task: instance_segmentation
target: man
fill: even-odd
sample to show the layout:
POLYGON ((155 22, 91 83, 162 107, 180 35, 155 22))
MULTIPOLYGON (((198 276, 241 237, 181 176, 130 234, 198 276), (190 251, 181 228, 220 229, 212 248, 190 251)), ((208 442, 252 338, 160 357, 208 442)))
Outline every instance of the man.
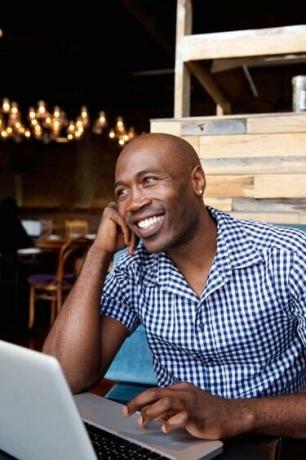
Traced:
POLYGON ((89 252, 78 281, 62 309, 44 347, 45 352, 55 355, 60 361, 73 391, 77 392, 92 385, 104 374, 124 339, 141 321, 145 326, 160 387, 143 392, 126 405, 122 413, 129 415, 140 409, 139 425, 144 425, 155 417, 163 420, 162 429, 165 433, 181 426, 197 438, 228 438, 251 432, 282 436, 306 437, 306 394, 302 391, 306 383, 305 345, 306 341, 306 236, 301 232, 248 221, 239 221, 226 214, 204 206, 202 198, 205 187, 205 177, 198 158, 192 147, 180 138, 163 134, 152 134, 138 137, 124 148, 118 159, 115 176, 116 203, 110 203, 104 210, 96 238, 89 252), (107 278, 104 287, 100 313, 98 307, 102 285, 114 253, 126 244, 130 251, 107 278))

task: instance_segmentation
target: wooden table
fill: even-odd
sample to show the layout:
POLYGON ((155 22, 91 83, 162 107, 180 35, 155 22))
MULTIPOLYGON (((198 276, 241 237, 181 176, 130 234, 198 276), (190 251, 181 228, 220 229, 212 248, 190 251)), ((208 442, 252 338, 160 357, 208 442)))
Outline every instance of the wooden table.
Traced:
MULTIPOLYGON (((40 238, 35 241, 35 246, 43 251, 56 252, 60 250, 62 246, 72 240, 72 239, 61 237, 52 236, 54 237, 44 238, 40 238)), ((95 237, 95 234, 87 234, 89 235, 84 235, 85 238, 89 240, 93 241, 95 237)))
POLYGON ((54 251, 58 252, 64 244, 66 244, 69 240, 65 238, 61 237, 57 238, 40 238, 35 241, 35 246, 43 251, 50 251, 50 252, 54 251))

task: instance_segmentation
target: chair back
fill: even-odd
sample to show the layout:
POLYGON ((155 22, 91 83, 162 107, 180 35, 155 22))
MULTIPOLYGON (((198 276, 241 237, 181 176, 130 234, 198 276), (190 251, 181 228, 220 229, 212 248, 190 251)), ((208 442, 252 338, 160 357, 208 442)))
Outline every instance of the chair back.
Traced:
POLYGON ((92 241, 84 237, 80 237, 71 240, 62 246, 59 254, 56 275, 56 284, 63 284, 64 276, 68 273, 77 276, 79 273, 83 262, 90 245, 91 245, 92 241))
POLYGON ((70 290, 80 270, 86 254, 92 241, 84 237, 80 237, 70 241, 64 245, 62 247, 59 254, 58 264, 55 281, 56 289, 56 296, 57 312, 61 308, 63 301, 63 297, 64 293, 67 289, 70 290))
POLYGON ((84 219, 69 219, 65 220, 64 225, 65 237, 69 239, 72 238, 76 238, 84 236, 89 233, 89 228, 88 221, 84 219))

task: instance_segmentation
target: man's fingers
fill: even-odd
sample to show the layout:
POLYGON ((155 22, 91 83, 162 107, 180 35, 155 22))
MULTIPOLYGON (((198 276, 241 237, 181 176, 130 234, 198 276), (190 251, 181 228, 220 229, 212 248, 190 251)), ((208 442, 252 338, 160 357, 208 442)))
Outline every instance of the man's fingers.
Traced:
POLYGON ((181 428, 185 428, 188 422, 188 413, 185 411, 181 411, 166 420, 162 426, 162 432, 167 433, 174 430, 175 429, 181 428))
POLYGON ((143 426, 149 422, 155 420, 159 419, 166 420, 177 411, 179 406, 180 406, 179 401, 173 398, 167 397, 163 397, 165 398, 160 399, 156 402, 146 407, 141 410, 141 416, 139 420, 139 425, 143 426))
POLYGON ((118 213, 116 216, 116 221, 117 225, 121 228, 122 233, 124 242, 125 245, 128 246, 130 245, 131 236, 131 232, 129 228, 127 226, 124 221, 118 213))
POLYGON ((150 405, 159 399, 160 399, 161 395, 161 393, 167 390, 163 389, 160 389, 158 387, 154 388, 150 388, 141 393, 134 398, 130 401, 129 401, 125 407, 127 409, 123 410, 123 415, 131 415, 137 411, 140 411, 147 406, 150 405))

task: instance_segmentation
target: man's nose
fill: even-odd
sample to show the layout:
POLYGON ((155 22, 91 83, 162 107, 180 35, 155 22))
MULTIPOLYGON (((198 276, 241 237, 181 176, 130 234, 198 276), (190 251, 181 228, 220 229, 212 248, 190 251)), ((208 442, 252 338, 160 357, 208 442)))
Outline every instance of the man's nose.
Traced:
POLYGON ((151 200, 149 196, 143 191, 138 189, 139 188, 136 188, 131 191, 130 196, 128 202, 127 211, 132 212, 134 212, 149 204, 151 200))

